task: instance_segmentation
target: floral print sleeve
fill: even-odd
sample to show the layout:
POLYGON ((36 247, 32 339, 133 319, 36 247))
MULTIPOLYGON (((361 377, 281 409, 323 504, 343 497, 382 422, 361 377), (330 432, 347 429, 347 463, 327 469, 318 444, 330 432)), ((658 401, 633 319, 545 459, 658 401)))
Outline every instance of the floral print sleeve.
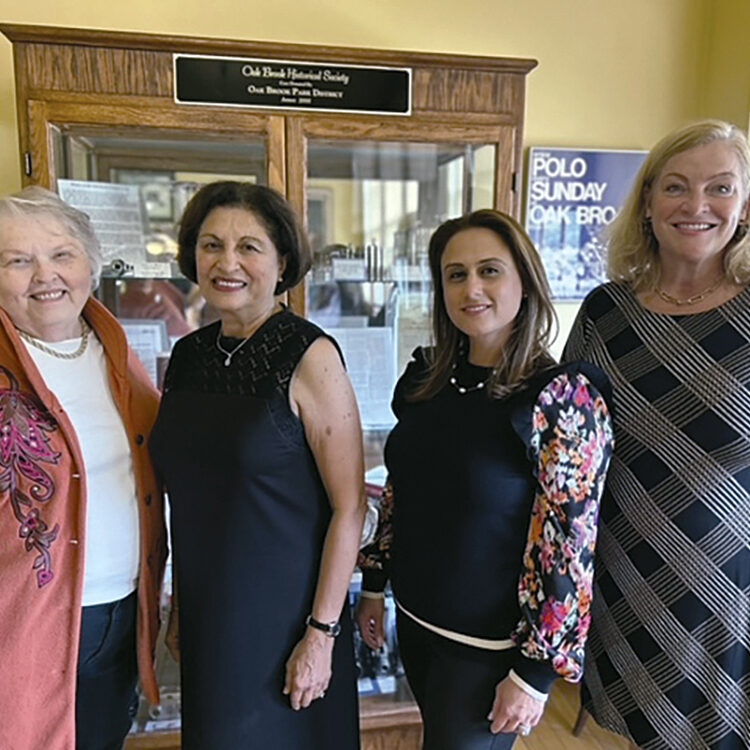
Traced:
POLYGON ((523 677, 527 666, 531 672, 545 663, 566 680, 576 683, 582 676, 585 644, 589 626, 599 508, 606 474, 614 446, 612 421, 605 400, 584 374, 561 373, 543 388, 534 406, 530 449, 537 483, 519 587, 519 601, 522 618, 513 636, 522 656, 515 670, 523 677))
POLYGON ((390 555, 392 536, 393 490, 389 479, 383 489, 379 509, 379 516, 377 529, 372 542, 360 551, 357 564, 363 570, 363 589, 369 591, 383 591, 388 578, 388 565, 390 561, 390 555))

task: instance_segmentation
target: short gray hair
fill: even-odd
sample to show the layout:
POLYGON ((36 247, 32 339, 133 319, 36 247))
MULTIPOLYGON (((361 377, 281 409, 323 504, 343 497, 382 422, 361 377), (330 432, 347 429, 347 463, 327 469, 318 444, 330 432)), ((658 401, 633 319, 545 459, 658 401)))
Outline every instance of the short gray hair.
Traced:
POLYGON ((29 186, 17 193, 0 198, 0 216, 4 215, 13 217, 43 214, 50 216, 60 222, 75 239, 81 243, 89 261, 92 278, 92 292, 98 286, 103 264, 101 248, 88 215, 65 202, 56 193, 39 186, 29 186))

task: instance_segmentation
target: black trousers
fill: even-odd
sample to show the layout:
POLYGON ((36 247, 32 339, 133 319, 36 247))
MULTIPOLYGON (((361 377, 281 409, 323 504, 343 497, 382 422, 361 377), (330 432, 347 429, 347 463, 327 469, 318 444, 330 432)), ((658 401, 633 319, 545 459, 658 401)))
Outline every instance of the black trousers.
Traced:
POLYGON ((409 684, 420 708, 424 725, 424 750, 510 750, 516 738, 515 734, 492 734, 487 716, 492 708, 496 685, 509 673, 512 651, 491 651, 464 645, 444 638, 424 628, 399 611, 397 615, 397 628, 400 652, 409 684))
POLYGON ((137 596, 135 592, 124 599, 105 604, 83 607, 77 675, 76 708, 76 750, 120 750, 131 725, 136 705, 137 664, 136 651, 136 628, 137 596))

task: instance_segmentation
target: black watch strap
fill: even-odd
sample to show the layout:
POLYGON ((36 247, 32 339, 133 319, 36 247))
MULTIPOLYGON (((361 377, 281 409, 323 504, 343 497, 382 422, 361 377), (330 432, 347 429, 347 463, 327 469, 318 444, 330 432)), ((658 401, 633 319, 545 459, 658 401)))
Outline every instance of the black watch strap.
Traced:
POLYGON ((312 617, 312 615, 308 615, 305 621, 306 625, 325 633, 328 636, 334 638, 341 632, 341 626, 339 622, 327 623, 320 622, 312 617))

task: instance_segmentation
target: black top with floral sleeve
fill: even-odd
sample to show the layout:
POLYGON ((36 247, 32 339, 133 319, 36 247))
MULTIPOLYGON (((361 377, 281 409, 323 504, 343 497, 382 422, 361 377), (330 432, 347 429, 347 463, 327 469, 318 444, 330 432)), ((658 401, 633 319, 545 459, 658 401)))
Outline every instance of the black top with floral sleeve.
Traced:
MULTIPOLYGON (((581 676, 589 616, 599 504, 614 441, 607 400, 609 382, 598 368, 579 362, 545 370, 520 390, 503 399, 491 399, 482 389, 461 393, 449 384, 428 401, 411 401, 406 396, 426 373, 428 353, 419 348, 396 388, 392 407, 399 421, 387 441, 385 456, 390 479, 384 495, 378 536, 360 555, 365 590, 381 590, 390 576, 395 596, 404 609, 427 622, 459 634, 494 640, 513 638, 518 649, 514 669, 526 682, 545 692, 557 675, 576 682, 581 676)), ((480 381, 489 371, 462 362, 457 369, 458 381, 467 385, 480 381)))

